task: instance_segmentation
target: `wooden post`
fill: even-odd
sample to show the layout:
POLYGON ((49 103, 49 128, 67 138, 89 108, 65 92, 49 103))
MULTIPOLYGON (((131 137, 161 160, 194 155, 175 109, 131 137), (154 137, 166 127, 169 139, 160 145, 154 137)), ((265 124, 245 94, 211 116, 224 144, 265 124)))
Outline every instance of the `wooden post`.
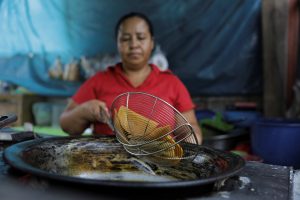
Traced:
POLYGON ((262 20, 263 42, 263 70, 264 84, 263 91, 264 89, 263 99, 264 115, 268 117, 283 117, 285 113, 286 107, 286 88, 287 66, 288 62, 287 58, 288 38, 288 0, 262 0, 262 20))
POLYGON ((300 2, 297 0, 289 0, 289 5, 288 36, 288 59, 287 80, 286 88, 287 92, 287 100, 286 104, 288 109, 291 105, 294 97, 293 87, 296 81, 297 66, 298 58, 299 34, 299 4, 300 2))

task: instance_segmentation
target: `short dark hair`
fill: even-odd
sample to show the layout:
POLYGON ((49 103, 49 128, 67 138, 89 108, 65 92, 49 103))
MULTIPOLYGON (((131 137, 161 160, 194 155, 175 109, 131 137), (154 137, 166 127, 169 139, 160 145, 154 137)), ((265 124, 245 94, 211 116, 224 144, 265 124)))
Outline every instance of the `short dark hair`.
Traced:
POLYGON ((115 29, 115 35, 117 38, 118 34, 119 28, 122 23, 126 20, 133 17, 137 17, 142 19, 147 23, 149 30, 151 36, 154 37, 153 26, 151 22, 147 16, 141 13, 135 12, 131 12, 121 17, 117 23, 115 29))

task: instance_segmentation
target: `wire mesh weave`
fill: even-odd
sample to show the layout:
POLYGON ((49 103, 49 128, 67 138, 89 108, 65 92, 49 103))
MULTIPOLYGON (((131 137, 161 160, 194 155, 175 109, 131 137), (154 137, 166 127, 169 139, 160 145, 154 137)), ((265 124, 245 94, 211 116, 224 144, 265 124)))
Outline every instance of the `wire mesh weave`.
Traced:
POLYGON ((141 156, 147 156, 148 159, 154 159, 161 162, 171 160, 173 161, 185 159, 192 159, 196 156, 196 152, 184 147, 186 143, 198 144, 194 131, 192 127, 183 116, 183 115, 167 102, 155 96, 141 92, 129 92, 119 95, 112 104, 111 110, 114 129, 118 140, 130 154, 141 156))

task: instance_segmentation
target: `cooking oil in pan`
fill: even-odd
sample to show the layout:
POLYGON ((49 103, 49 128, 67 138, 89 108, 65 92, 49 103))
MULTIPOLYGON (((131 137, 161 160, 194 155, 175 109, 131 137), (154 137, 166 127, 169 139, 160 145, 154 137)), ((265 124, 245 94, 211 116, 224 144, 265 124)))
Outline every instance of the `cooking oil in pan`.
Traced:
POLYGON ((53 174, 99 180, 140 181, 145 182, 179 180, 194 180, 207 177, 214 172, 214 165, 210 167, 206 165, 189 162, 180 162, 178 165, 169 167, 161 166, 144 160, 129 154, 124 150, 120 144, 114 142, 113 138, 104 138, 100 139, 92 138, 83 138, 79 139, 74 139, 70 141, 66 139, 68 142, 58 140, 39 143, 35 146, 30 146, 23 154, 23 158, 27 163, 36 168, 53 174))
POLYGON ((86 156, 84 152, 80 151, 77 155, 74 151, 69 161, 69 169, 67 175, 72 176, 91 179, 107 180, 130 181, 136 181, 151 182, 158 181, 187 180, 196 179, 199 177, 195 173, 195 169, 188 170, 191 166, 190 167, 187 165, 170 168, 165 168, 161 166, 154 165, 153 163, 144 162, 144 161, 138 158, 133 157, 127 153, 109 154, 100 154, 98 153, 94 155, 89 152, 89 156, 86 156))

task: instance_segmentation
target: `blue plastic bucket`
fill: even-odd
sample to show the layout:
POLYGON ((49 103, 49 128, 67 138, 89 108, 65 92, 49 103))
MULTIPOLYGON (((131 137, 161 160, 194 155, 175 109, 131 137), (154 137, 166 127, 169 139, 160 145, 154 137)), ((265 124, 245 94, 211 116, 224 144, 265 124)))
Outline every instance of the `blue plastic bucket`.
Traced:
POLYGON ((300 167, 300 120, 274 119, 264 119, 266 118, 258 120, 252 127, 251 134, 251 145, 253 153, 261 157, 265 163, 287 166, 292 166, 298 170, 300 167))

